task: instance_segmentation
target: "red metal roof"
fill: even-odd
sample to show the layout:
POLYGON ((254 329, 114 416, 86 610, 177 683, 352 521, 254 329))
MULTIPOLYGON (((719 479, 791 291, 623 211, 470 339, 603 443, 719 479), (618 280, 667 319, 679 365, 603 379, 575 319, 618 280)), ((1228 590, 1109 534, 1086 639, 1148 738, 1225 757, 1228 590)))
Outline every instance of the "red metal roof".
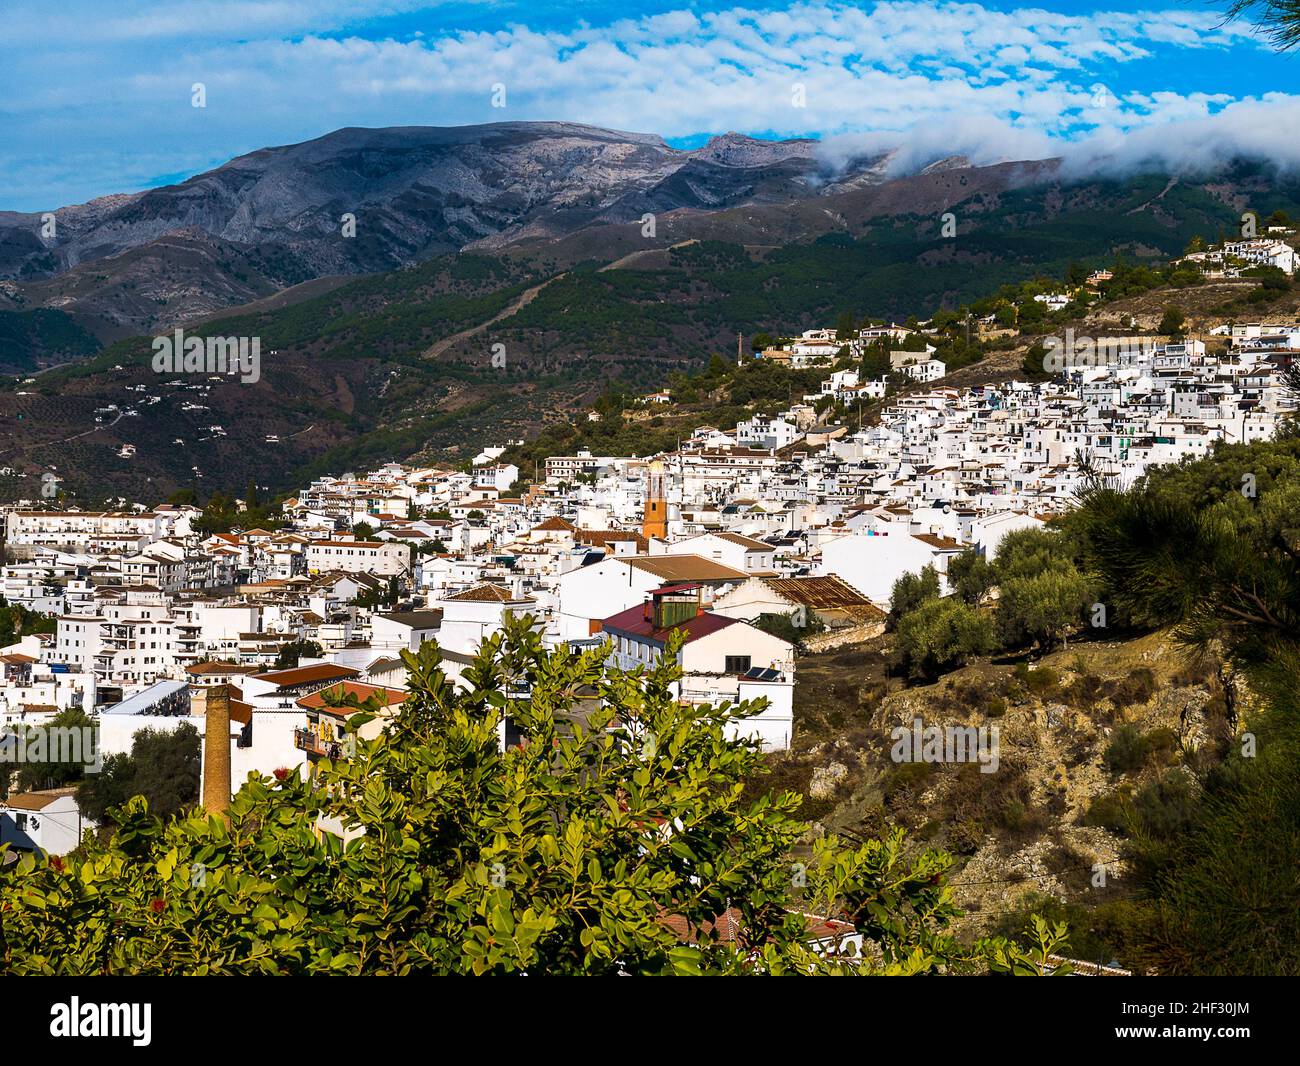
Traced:
POLYGON ((656 628, 651 620, 645 619, 646 606, 642 604, 623 611, 602 621, 602 628, 609 632, 664 644, 675 629, 684 633, 687 644, 736 623, 737 620, 710 612, 700 613, 672 627, 664 629, 656 628))

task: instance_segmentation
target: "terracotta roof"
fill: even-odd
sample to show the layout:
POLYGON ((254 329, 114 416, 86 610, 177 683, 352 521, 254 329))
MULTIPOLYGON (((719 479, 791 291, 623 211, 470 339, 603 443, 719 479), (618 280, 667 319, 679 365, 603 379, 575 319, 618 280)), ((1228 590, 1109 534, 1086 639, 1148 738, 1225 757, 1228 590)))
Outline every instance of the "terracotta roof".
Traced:
POLYGON ((437 628, 441 623, 443 615, 443 610, 427 610, 425 611, 387 612, 374 616, 418 629, 426 629, 437 628))
POLYGON ((319 681, 343 680, 359 676, 359 671, 333 663, 321 663, 307 666, 269 672, 253 675, 255 679, 273 682, 278 688, 286 688, 319 681))
POLYGON ((332 707, 326 701, 326 696, 355 696, 359 702, 364 703, 371 695, 376 695, 384 706, 392 706, 403 702, 407 694, 405 689, 377 686, 355 681, 345 681, 338 684, 329 686, 295 701, 297 705, 305 709, 321 711, 339 717, 346 717, 358 711, 355 707, 332 707))
POLYGON ((735 533, 717 533, 713 536, 743 547, 748 551, 773 551, 772 546, 760 540, 735 533))
POLYGON ((477 586, 454 594, 445 598, 450 601, 501 602, 501 603, 518 602, 512 592, 505 587, 489 583, 485 583, 477 586))
POLYGON ((256 671, 257 667, 233 662, 213 660, 209 660, 185 667, 187 674, 197 675, 251 674, 256 671))
POLYGON ((741 581, 749 577, 742 572, 693 554, 681 555, 667 555, 626 557, 625 562, 668 583, 679 582, 741 581))
POLYGON ((631 530, 581 530, 576 535, 576 543, 603 547, 611 542, 632 541, 636 543, 638 553, 648 552, 649 540, 639 532, 631 530))
POLYGON ((77 787, 69 787, 34 791, 10 795, 7 799, 0 801, 3 805, 21 810, 39 811, 59 799, 68 796, 74 795, 77 787))
POLYGON ((533 527, 532 532, 545 531, 560 531, 577 532, 577 527, 566 520, 557 516, 554 516, 533 527))
POLYGON ((914 535, 914 539, 919 540, 937 549, 958 551, 962 549, 962 545, 956 540, 931 534, 914 535))

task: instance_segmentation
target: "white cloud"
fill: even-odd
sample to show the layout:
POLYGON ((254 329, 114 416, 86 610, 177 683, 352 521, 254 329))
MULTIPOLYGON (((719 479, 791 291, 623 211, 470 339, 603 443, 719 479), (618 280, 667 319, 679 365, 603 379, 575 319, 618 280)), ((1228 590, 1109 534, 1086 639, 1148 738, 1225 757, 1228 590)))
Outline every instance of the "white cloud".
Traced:
MULTIPOLYGON (((1213 64, 1230 50, 1259 48, 1246 26, 1221 25, 1214 11, 1186 9, 1068 15, 1035 7, 1002 12, 976 3, 899 0, 864 9, 839 2, 798 3, 785 10, 680 11, 558 30, 511 25, 494 32, 452 30, 373 39, 362 20, 419 9, 443 10, 425 0, 300 0, 201 2, 180 7, 122 0, 107 18, 86 19, 81 0, 71 0, 51 14, 20 13, 6 25, 6 36, 23 43, 0 76, 0 132, 7 145, 0 180, 26 207, 53 206, 79 196, 140 187, 165 174, 194 171, 240 152, 305 139, 344 125, 456 124, 521 119, 564 119, 678 137, 729 130, 834 136, 855 133, 880 144, 906 142, 902 160, 962 152, 981 161, 1027 155, 1080 154, 1067 141, 1093 145, 1109 159, 1158 148, 1167 156, 1178 149, 1160 145, 1160 130, 1204 129, 1239 144, 1225 113, 1249 124, 1285 109, 1292 97, 1253 103, 1224 93, 1177 93, 1160 82, 1163 61, 1213 64), (1093 85, 1120 78, 1132 84, 1104 107, 1095 106, 1093 85), (190 86, 198 80, 207 86, 208 108, 190 107, 190 86), (491 86, 506 84, 508 109, 490 107, 491 86), (794 107, 794 85, 804 85, 806 106, 794 107)), ((1198 159, 1215 150, 1197 143, 1187 152, 1198 159)))

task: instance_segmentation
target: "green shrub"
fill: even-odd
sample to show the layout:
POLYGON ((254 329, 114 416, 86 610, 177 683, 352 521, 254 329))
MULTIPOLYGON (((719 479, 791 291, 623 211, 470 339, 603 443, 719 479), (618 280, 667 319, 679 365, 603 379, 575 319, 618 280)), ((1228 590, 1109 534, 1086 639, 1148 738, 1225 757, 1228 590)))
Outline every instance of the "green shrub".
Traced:
POLYGON ((1112 774, 1122 774, 1141 768, 1146 762, 1149 752, 1149 747, 1146 739, 1138 729, 1131 725, 1122 725, 1115 730, 1103 755, 1103 763, 1112 774))
POLYGON ((913 679, 932 678, 944 671, 964 664, 971 657, 987 654, 996 647, 991 619, 987 615, 955 598, 930 600, 901 618, 898 625, 893 664, 913 679))
POLYGON ((1015 668, 1014 675, 1028 693, 1042 700, 1054 700, 1060 697, 1060 675, 1049 667, 1032 668, 1026 663, 1021 663, 1015 668))
POLYGON ((1192 786, 1190 775, 1182 771, 1174 771, 1166 774, 1139 791, 1133 801, 1133 809, 1138 825, 1144 833, 1161 840, 1172 840, 1191 828, 1195 820, 1197 804, 1197 796, 1192 786))
POLYGON ((1157 688, 1156 679, 1153 671, 1146 667, 1134 668, 1125 678, 1110 683, 1107 687, 1108 695, 1117 707, 1123 708, 1144 703, 1151 699, 1157 688))
POLYGON ((1134 819, 1131 791, 1127 785, 1115 791, 1094 798, 1080 822, 1085 825, 1100 827, 1122 835, 1129 835, 1134 819))

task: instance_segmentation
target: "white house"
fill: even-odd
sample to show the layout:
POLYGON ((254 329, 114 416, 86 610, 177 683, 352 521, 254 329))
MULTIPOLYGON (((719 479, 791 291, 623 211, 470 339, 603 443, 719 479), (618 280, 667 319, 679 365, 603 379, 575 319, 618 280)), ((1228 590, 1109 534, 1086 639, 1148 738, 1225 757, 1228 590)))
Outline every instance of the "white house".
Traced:
POLYGON ((692 554, 676 555, 630 556, 607 557, 597 563, 572 570, 560 576, 557 582, 558 597, 557 628, 561 640, 584 639, 599 631, 601 620, 643 602, 652 590, 671 583, 691 582, 706 586, 706 590, 725 588, 746 581, 747 575, 744 571, 692 554))
POLYGON ((410 548, 400 542, 326 540, 309 542, 306 550, 307 568, 310 573, 321 573, 331 571, 357 572, 387 577, 406 573, 410 567, 410 548))
POLYGON ((721 563, 725 566, 749 574, 773 572, 775 564, 775 548, 764 541, 734 533, 716 533, 710 532, 676 542, 671 546, 675 553, 693 554, 721 563))
POLYGON ((818 574, 838 576, 861 592, 876 605, 886 605, 889 601, 894 583, 905 573, 918 572, 928 565, 934 565, 940 575, 942 588, 949 558, 961 551, 963 546, 956 541, 930 534, 915 535, 897 532, 856 534, 830 540, 823 544, 821 562, 817 568, 818 574))
POLYGON ((779 450, 798 440, 803 435, 795 423, 779 416, 767 416, 759 414, 737 424, 735 432, 737 443, 743 446, 779 450))
POLYGON ((943 361, 935 359, 906 364, 900 370, 910 378, 921 383, 929 383, 943 378, 946 373, 946 365, 943 361))
POLYGON ((1224 254, 1240 257, 1253 266, 1274 266, 1289 274, 1294 274, 1296 266, 1295 249, 1283 240, 1260 238, 1225 242, 1224 254))
POLYGON ((755 739, 765 750, 788 750, 792 739, 794 667, 794 645, 743 622, 704 609, 699 585, 681 584, 654 589, 647 600, 601 621, 602 630, 612 642, 610 664, 626 670, 653 664, 660 658, 675 632, 685 640, 677 656, 684 675, 676 685, 679 697, 694 704, 763 700, 767 706, 754 717, 731 723, 728 735, 755 739))
POLYGON ((0 800, 0 842, 17 850, 36 851, 52 855, 62 855, 77 848, 86 830, 96 828, 97 823, 82 814, 75 798, 76 786, 9 795, 8 799, 0 800))
POLYGON ((377 650, 394 651, 401 649, 416 651, 425 640, 434 639, 438 636, 442 615, 439 611, 412 611, 375 614, 370 618, 371 634, 371 647, 377 650))
POLYGON ((520 615, 537 613, 537 604, 531 597, 514 594, 510 589, 491 583, 483 583, 472 588, 455 593, 438 602, 442 613, 441 626, 437 635, 439 645, 444 651, 470 656, 476 654, 482 641, 500 631, 506 614, 520 615))

